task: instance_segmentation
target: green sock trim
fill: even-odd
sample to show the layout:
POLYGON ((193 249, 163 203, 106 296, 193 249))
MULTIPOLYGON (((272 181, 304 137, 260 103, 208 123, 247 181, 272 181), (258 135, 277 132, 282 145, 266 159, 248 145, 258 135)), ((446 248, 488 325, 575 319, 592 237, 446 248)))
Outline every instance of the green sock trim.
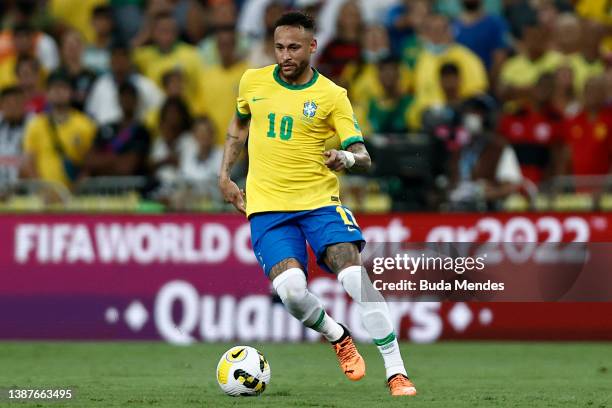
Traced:
POLYGON ((325 317, 325 312, 326 311, 322 310, 319 317, 315 323, 311 326, 310 326, 313 330, 317 330, 322 324, 325 317))
POLYGON ((394 341, 396 338, 395 334, 393 332, 390 334, 382 339, 373 339, 373 342, 378 346, 383 346, 388 344, 394 341))

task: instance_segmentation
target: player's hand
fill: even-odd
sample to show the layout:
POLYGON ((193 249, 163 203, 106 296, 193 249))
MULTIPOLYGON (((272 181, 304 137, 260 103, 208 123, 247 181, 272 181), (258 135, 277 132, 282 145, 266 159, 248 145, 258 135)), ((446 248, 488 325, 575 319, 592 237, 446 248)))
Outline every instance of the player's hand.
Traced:
POLYGON ((245 202, 244 200, 245 194, 243 190, 240 190, 236 183, 229 179, 221 179, 219 182, 219 186, 225 201, 230 203, 241 213, 246 215, 245 202))
POLYGON ((325 164, 330 170, 335 171, 341 171, 346 169, 346 159, 344 156, 344 152, 333 149, 326 151, 323 154, 325 158, 325 164))

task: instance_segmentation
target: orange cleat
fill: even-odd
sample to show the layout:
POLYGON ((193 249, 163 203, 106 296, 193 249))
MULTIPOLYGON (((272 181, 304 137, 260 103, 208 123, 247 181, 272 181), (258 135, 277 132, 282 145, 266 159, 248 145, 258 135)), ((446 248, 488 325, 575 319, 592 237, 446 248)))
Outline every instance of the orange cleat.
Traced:
POLYGON ((413 383, 405 376, 401 374, 397 374, 388 379, 388 385, 392 396, 413 396, 417 395, 416 389, 413 383))
POLYGON ((362 357, 359 353, 351 337, 346 328, 345 329, 345 333, 341 339, 332 344, 336 353, 341 369, 348 378, 353 381, 357 381, 365 376, 365 363, 362 357))

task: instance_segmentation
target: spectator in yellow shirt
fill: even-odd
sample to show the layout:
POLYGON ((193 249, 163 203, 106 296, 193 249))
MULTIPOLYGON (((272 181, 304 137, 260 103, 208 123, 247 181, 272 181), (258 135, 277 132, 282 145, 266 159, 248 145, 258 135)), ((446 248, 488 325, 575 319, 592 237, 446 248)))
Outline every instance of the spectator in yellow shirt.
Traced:
POLYGON ((612 23, 612 12, 610 8, 609 0, 578 0, 576 6, 576 11, 583 17, 604 23, 612 23))
POLYGON ((445 99, 439 76, 440 69, 444 64, 451 63, 458 67, 462 80, 459 91, 460 98, 466 98, 486 92, 488 87, 488 79, 486 71, 479 57, 467 48, 454 42, 450 28, 448 19, 441 15, 430 15, 424 23, 424 35, 423 50, 420 54, 416 63, 414 75, 415 93, 416 100, 415 105, 411 112, 411 123, 414 128, 420 128, 421 113, 426 109, 432 106, 444 103, 445 99))
POLYGON ((71 189, 80 176, 82 163, 92 144, 96 129, 92 121, 83 114, 71 108, 72 87, 69 79, 58 73, 50 76, 48 82, 48 93, 49 113, 42 113, 33 118, 26 128, 24 143, 24 150, 26 154, 25 171, 26 176, 54 183, 58 183, 71 189))
POLYGON ((585 83, 588 78, 599 75, 603 73, 603 64, 598 60, 588 63, 582 52, 584 48, 584 40, 588 34, 586 28, 576 16, 570 13, 565 13, 558 16, 555 26, 555 35, 554 37, 557 50, 563 55, 563 63, 570 66, 573 72, 574 80, 574 87, 577 95, 581 95, 585 83))
MULTIPOLYGON (((202 70, 202 62, 194 46, 178 41, 178 31, 176 22, 170 13, 160 13, 154 19, 152 29, 153 44, 136 48, 134 52, 134 62, 141 73, 152 80, 161 88, 163 76, 166 72, 179 68, 184 71, 188 94, 187 101, 191 102, 197 100, 201 94, 200 81, 202 70)), ((190 110, 198 110, 191 106, 190 110)))
POLYGON ((220 59, 220 63, 214 66, 205 69, 201 78, 201 87, 202 91, 201 98, 203 105, 203 111, 211 120, 214 124, 217 144, 223 144, 225 140, 225 130, 235 111, 235 100, 238 94, 238 88, 242 75, 248 67, 247 62, 239 57, 236 52, 237 35, 233 26, 217 27, 216 41, 220 59))
POLYGON ((35 44, 35 32, 31 26, 24 24, 15 27, 10 38, 12 51, 4 55, 0 56, 0 89, 16 85, 17 84, 16 69, 17 61, 20 57, 29 56, 34 56, 35 44))
POLYGON ((518 54, 506 61, 502 67, 500 76, 498 93, 501 98, 505 100, 511 100, 529 96, 532 88, 542 74, 555 71, 563 62, 563 58, 560 53, 548 49, 549 37, 547 30, 538 24, 536 15, 531 20, 525 23, 521 30, 521 37, 518 54))
POLYGON ((91 22, 92 13, 95 7, 100 5, 107 4, 109 0, 49 0, 49 10, 53 16, 65 24, 79 31, 85 38, 88 43, 92 42, 94 38, 94 31, 91 22))
MULTIPOLYGON (((360 123, 364 123, 365 117, 361 116, 359 111, 366 108, 371 98, 382 98, 384 94, 384 90, 382 85, 379 80, 380 76, 378 62, 392 55, 389 37, 386 30, 383 26, 375 25, 369 25, 362 35, 362 55, 358 62, 349 62, 343 71, 339 83, 346 87, 349 93, 349 97, 356 111, 360 123)), ((409 67, 403 64, 399 67, 400 73, 399 92, 406 93, 411 91, 411 73, 409 67)))

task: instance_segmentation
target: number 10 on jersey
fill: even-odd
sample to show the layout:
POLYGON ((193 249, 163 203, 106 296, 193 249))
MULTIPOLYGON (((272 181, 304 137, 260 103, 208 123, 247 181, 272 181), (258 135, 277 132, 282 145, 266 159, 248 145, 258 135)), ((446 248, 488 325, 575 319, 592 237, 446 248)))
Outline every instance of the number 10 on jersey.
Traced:
MULTIPOLYGON (((280 122, 280 140, 288 140, 292 137, 293 118, 290 116, 283 116, 280 122)), ((269 122, 269 127, 268 131, 267 136, 271 138, 276 138, 276 114, 271 112, 268 116, 269 122)))

